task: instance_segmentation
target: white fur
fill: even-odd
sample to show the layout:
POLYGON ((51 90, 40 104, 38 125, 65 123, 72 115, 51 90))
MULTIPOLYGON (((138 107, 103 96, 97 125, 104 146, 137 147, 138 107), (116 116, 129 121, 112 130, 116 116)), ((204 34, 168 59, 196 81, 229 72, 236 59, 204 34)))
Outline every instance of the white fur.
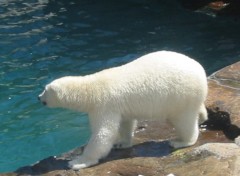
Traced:
POLYGON ((198 137, 198 118, 207 119, 207 113, 204 104, 207 93, 207 81, 205 72, 201 65, 197 62, 184 55, 173 52, 165 51, 160 51, 143 56, 125 65, 105 70, 94 74, 81 77, 65 77, 55 80, 47 85, 43 93, 39 96, 41 101, 50 107, 62 107, 88 113, 90 121, 92 135, 82 155, 69 163, 72 168, 76 170, 90 166, 98 163, 100 159, 108 155, 111 149, 114 145, 119 148, 131 147, 133 133, 136 126, 136 120, 148 119, 161 120, 167 120, 174 125, 178 136, 175 140, 171 141, 171 145, 176 148, 189 146, 195 144, 198 137))

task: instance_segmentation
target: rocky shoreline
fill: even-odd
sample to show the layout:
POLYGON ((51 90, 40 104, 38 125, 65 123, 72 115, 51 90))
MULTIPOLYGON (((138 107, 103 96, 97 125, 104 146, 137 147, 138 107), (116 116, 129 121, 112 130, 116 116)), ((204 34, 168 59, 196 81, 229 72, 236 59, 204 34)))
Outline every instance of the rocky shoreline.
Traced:
POLYGON ((139 175, 148 176, 190 176, 194 175, 203 176, 221 175, 226 176, 235 176, 240 175, 240 136, 240 110, 240 62, 239 62, 224 68, 211 75, 208 80, 209 88, 209 94, 206 103, 209 115, 209 120, 203 124, 197 144, 191 147, 181 149, 174 151, 168 144, 168 140, 174 137, 174 129, 167 124, 162 124, 154 122, 144 121, 139 124, 134 141, 135 145, 131 148, 122 150, 113 150, 108 157, 101 161, 98 165, 78 171, 69 170, 66 163, 75 156, 83 152, 81 147, 57 157, 50 157, 43 160, 32 166, 28 166, 21 168, 14 172, 10 173, 0 174, 2 176, 32 175, 61 176, 69 175, 78 176, 82 175, 87 176, 141 176, 139 175))

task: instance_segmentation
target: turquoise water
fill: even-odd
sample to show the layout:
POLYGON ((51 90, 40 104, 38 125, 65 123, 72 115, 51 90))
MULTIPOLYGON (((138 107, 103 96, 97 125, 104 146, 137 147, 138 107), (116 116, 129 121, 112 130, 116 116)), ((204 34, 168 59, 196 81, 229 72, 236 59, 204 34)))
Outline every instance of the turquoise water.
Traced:
POLYGON ((41 105, 37 100, 37 96, 42 90, 45 84, 56 78, 67 75, 83 75, 92 73, 96 71, 125 63, 143 54, 163 49, 177 51, 190 55, 203 64, 209 74, 240 59, 240 22, 230 18, 217 18, 203 14, 189 11, 182 9, 180 5, 170 0, 130 0, 108 1, 86 0, 72 0, 68 1, 60 0, 0 0, 0 7, 0 126, 0 172, 12 171, 22 166, 32 164, 39 160, 52 155, 58 155, 85 143, 90 136, 87 115, 60 109, 49 109, 41 105))

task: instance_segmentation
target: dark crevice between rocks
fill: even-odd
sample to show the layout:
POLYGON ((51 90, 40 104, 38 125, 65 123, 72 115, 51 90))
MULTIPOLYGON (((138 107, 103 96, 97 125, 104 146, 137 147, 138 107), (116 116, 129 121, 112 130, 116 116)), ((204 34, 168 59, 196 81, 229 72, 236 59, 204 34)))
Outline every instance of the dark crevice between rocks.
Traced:
POLYGON ((229 113, 224 111, 220 111, 219 108, 215 107, 217 108, 208 108, 208 120, 204 122, 201 126, 206 126, 206 129, 211 130, 219 130, 223 131, 223 132, 228 139, 233 140, 240 135, 240 128, 237 126, 233 124, 232 124, 231 120, 230 115, 229 113))

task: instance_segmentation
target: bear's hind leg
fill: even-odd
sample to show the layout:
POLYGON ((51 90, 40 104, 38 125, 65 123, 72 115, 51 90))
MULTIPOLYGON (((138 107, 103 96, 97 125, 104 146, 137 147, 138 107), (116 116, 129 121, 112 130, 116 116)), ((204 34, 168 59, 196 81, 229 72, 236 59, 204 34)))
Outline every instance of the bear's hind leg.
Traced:
POLYGON ((208 115, 207 110, 204 104, 202 104, 200 108, 199 115, 199 124, 201 124, 207 120, 208 119, 208 115))
POLYGON ((118 137, 114 146, 114 148, 120 149, 124 148, 128 148, 132 146, 132 138, 134 135, 134 130, 135 130, 137 125, 137 121, 135 120, 127 120, 123 119, 121 122, 120 126, 119 131, 118 137))
POLYGON ((175 128, 177 136, 177 138, 171 141, 170 140, 170 145, 175 148, 181 148, 193 145, 195 144, 198 138, 199 133, 198 126, 198 113, 196 112, 192 112, 188 113, 185 113, 179 116, 171 121, 172 124, 175 128))

